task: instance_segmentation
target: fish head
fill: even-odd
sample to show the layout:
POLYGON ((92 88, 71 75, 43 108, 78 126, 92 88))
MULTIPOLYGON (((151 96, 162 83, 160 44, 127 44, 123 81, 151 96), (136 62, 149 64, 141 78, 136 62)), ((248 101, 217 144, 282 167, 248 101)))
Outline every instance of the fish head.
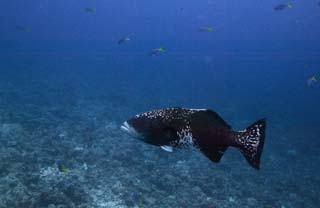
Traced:
POLYGON ((139 137, 140 136, 139 134, 132 125, 129 124, 129 120, 127 121, 125 121, 121 126, 121 130, 122 130, 127 133, 131 136, 135 137, 139 137))
POLYGON ((175 139, 177 134, 175 129, 170 126, 166 120, 159 116, 155 116, 151 114, 145 114, 141 114, 134 117, 124 122, 121 128, 123 130, 133 137, 146 143, 147 143, 159 146, 166 145, 171 141, 175 139))
POLYGON ((137 137, 149 137, 154 134, 161 129, 161 126, 157 120, 144 115, 138 115, 124 122, 122 126, 121 125, 121 129, 125 131, 131 135, 137 137))

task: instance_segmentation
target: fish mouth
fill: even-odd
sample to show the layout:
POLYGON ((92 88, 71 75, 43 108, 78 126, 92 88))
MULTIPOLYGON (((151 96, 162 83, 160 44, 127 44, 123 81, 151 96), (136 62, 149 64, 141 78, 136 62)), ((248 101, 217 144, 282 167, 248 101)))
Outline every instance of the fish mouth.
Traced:
POLYGON ((131 135, 137 135, 137 133, 135 129, 131 126, 129 125, 127 121, 125 121, 121 126, 121 130, 125 131, 126 132, 131 135))

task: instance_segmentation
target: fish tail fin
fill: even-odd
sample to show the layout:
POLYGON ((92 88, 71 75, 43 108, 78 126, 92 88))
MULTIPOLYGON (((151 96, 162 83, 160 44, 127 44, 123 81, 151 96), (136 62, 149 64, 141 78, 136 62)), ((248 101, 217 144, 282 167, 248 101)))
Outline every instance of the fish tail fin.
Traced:
POLYGON ((246 159, 252 167, 258 170, 260 166, 260 161, 263 149, 265 137, 266 119, 262 119, 257 121, 253 124, 248 127, 244 130, 243 131, 235 132, 236 147, 238 147, 246 159))

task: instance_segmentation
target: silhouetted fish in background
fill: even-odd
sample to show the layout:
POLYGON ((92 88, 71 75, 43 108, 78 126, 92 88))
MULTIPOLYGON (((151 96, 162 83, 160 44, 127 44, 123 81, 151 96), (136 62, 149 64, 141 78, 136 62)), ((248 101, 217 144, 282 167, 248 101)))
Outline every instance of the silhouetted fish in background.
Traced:
POLYGON ((314 75, 307 80, 307 84, 309 87, 313 85, 318 81, 316 75, 314 75))
POLYGON ((164 52, 165 51, 163 47, 159 47, 161 48, 156 48, 151 51, 149 55, 151 56, 155 56, 160 54, 164 52))
POLYGON ((279 4, 273 8, 275 9, 273 10, 278 11, 283 10, 287 8, 291 9, 292 8, 292 4, 290 3, 286 3, 288 4, 279 4))
POLYGON ((29 27, 25 26, 16 25, 16 29, 17 29, 24 32, 29 32, 30 31, 29 27))
POLYGON ((200 29, 199 27, 199 32, 213 32, 214 30, 214 28, 212 27, 201 27, 200 29))
POLYGON ((127 132, 131 135, 149 144, 158 146, 167 151, 172 152, 174 147, 192 146, 197 148, 213 162, 219 162, 226 149, 230 146, 238 148, 253 168, 259 169, 260 161, 264 143, 266 122, 263 118, 241 131, 233 131, 229 125, 214 111, 206 109, 189 109, 176 107, 170 108, 154 110, 137 115, 123 123, 121 129, 127 132))
POLYGON ((96 13, 96 8, 86 8, 85 11, 89 13, 96 13))
POLYGON ((118 42, 119 45, 131 40, 129 37, 123 37, 125 38, 121 38, 118 42))

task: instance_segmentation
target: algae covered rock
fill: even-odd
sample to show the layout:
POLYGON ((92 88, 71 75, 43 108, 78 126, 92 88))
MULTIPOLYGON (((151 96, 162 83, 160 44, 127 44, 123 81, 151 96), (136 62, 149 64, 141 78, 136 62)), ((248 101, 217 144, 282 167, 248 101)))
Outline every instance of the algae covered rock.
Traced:
POLYGON ((16 123, 6 123, 4 124, 0 124, 0 134, 1 138, 11 138, 13 139, 18 137, 22 135, 23 133, 23 129, 21 125, 16 123))

